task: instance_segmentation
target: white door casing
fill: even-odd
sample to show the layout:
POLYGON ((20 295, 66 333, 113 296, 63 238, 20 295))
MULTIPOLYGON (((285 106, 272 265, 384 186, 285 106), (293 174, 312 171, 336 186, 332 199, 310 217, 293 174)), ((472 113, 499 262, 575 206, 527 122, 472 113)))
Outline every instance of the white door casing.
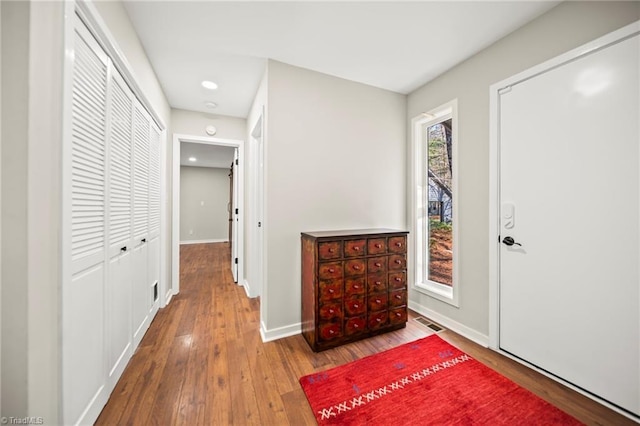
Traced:
MULTIPOLYGON (((180 250, 180 239, 179 235, 180 225, 180 144, 184 142, 233 147, 237 149, 238 155, 238 167, 234 172, 234 176, 237 183, 237 206, 239 211, 236 231, 237 253, 243 253, 244 239, 244 219, 245 215, 244 200, 244 142, 239 140, 205 137, 181 134, 174 134, 172 148, 172 176, 171 181, 172 189, 171 260, 171 290, 167 298, 179 292, 180 250)), ((239 284, 243 283, 243 265, 244 259, 239 255, 237 270, 238 276, 237 280, 239 284)))
POLYGON ((639 80, 640 26, 636 23, 546 63, 492 86, 492 145, 491 284, 491 345, 517 357, 628 412, 640 415, 640 293, 639 289, 640 227, 639 219, 640 185, 640 131, 640 95, 639 80), (505 237, 512 237, 517 244, 506 246, 505 237))
POLYGON ((234 151, 234 157, 232 165, 232 203, 230 203, 232 221, 231 244, 231 266, 234 282, 238 283, 238 269, 239 255, 237 237, 238 239, 238 221, 239 217, 238 198, 238 165, 239 161, 237 147, 234 151))

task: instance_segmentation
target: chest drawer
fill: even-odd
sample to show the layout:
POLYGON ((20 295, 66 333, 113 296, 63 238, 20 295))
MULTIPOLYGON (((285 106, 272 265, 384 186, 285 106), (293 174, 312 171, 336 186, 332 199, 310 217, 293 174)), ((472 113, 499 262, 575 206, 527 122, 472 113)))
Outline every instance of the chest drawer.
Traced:
POLYGON ((387 293, 382 293, 380 294, 376 294, 368 296, 368 307, 370 312, 380 311, 382 310, 386 310, 388 306, 388 297, 387 293))
POLYGON ((390 237, 388 240, 388 248, 389 252, 394 253, 406 253, 406 237, 402 236, 397 236, 399 237, 390 237))
POLYGON ((367 254, 370 255, 383 254, 387 252, 387 238, 371 238, 367 240, 367 254))
POLYGON ((323 280, 319 282, 319 298, 320 302, 324 302, 328 301, 341 299, 343 295, 343 284, 341 280, 323 280))
POLYGON ((343 271, 342 262, 327 262, 325 263, 320 263, 318 270, 318 275, 320 279, 337 279, 343 277, 343 271))
POLYGON ((404 272, 395 272, 389 274, 389 286, 390 290, 393 289, 399 289, 406 288, 406 273, 404 272))
POLYGON ((397 291, 390 292, 389 295, 389 307, 396 307, 403 306, 407 304, 407 295, 406 290, 395 290, 397 291))
POLYGON ((345 257, 356 257, 365 256, 366 239, 359 239, 357 240, 348 240, 344 242, 344 253, 345 257))
POLYGON ((381 293, 387 291, 387 276, 382 274, 377 275, 369 275, 367 278, 367 291, 369 294, 374 293, 381 293))
POLYGON ((338 259, 342 258, 342 242, 338 241, 331 242, 318 243, 318 258, 321 260, 325 260, 338 259))
POLYGON ((389 262, 388 267, 389 271, 398 271, 405 270, 406 268, 406 255, 391 255, 389 258, 389 262))
POLYGON ((372 274, 383 273, 387 271, 387 256, 379 257, 369 258, 367 262, 367 273, 372 274))
POLYGON ((366 270, 365 269, 365 261, 362 259, 351 259, 346 261, 344 265, 344 269, 345 275, 349 276, 353 276, 364 275, 366 270))
POLYGON ((344 283, 345 281, 345 295, 349 296, 350 295, 364 294, 366 289, 366 282, 364 277, 353 277, 351 278, 345 278, 344 283))

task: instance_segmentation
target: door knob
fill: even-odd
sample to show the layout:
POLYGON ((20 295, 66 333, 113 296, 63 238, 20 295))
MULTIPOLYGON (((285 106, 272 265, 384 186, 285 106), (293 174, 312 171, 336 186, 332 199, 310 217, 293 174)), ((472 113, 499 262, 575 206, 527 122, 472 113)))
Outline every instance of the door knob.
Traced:
POLYGON ((512 237, 508 236, 504 238, 503 238, 502 242, 506 245, 509 246, 518 245, 516 246, 521 246, 523 245, 515 241, 512 237))

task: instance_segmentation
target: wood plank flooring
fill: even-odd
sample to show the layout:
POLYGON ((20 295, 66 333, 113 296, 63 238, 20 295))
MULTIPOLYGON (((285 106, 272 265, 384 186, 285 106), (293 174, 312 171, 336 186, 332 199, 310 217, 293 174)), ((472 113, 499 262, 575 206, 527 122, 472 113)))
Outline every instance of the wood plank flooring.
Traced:
MULTIPOLYGON (((411 311, 407 328, 319 353, 313 353, 300 335, 262 344, 259 332, 259 299, 248 299, 243 288, 233 282, 229 265, 229 245, 224 243, 181 246, 180 292, 165 309, 160 310, 122 376, 96 423, 102 425, 314 425, 315 419, 297 379, 301 376, 343 364, 431 334, 430 330, 415 321, 417 315, 411 311)), ((630 425, 634 422, 516 362, 478 345, 450 331, 443 331, 439 336, 490 367, 589 425, 630 425)))

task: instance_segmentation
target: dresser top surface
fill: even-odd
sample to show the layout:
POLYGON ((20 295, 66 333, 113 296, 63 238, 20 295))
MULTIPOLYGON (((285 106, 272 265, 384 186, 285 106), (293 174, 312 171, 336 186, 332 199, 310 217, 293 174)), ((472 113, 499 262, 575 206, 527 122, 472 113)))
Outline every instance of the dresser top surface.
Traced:
POLYGON ((373 228, 371 229, 353 229, 330 231, 324 231, 302 232, 301 235, 316 238, 333 238, 338 237, 361 236, 366 236, 390 234, 408 234, 408 231, 383 228, 373 228))

